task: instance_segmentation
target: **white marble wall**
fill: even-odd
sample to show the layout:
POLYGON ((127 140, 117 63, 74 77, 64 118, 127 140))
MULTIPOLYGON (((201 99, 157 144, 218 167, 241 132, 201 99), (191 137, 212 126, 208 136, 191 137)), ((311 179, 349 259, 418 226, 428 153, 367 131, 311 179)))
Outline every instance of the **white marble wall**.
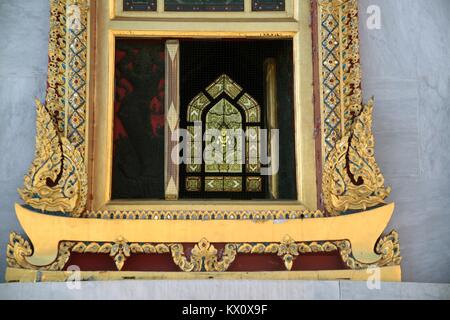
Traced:
POLYGON ((6 260, 5 255, 9 232, 13 230, 21 231, 15 215, 13 206, 19 199, 16 189, 22 186, 23 177, 32 161, 34 152, 35 121, 36 120, 34 98, 44 99, 46 86, 48 34, 49 30, 49 6, 47 0, 0 0, 0 162, 0 283, 4 280, 4 271, 6 267, 6 260))
MULTIPOLYGON (((450 18, 450 0, 361 0, 361 44, 365 97, 376 96, 375 122, 375 133, 377 141, 377 156, 387 181, 393 188, 391 200, 397 202, 397 210, 390 227, 400 230, 404 280, 423 282, 450 282, 450 251, 447 247, 450 237, 448 230, 450 223, 450 107, 449 103, 450 81, 450 18), (368 30, 365 23, 367 5, 380 5, 382 17, 382 26, 380 30, 368 30)), ((4 277, 6 244, 10 230, 20 230, 14 214, 13 205, 18 199, 16 189, 21 186, 23 176, 32 160, 33 154, 35 128, 34 97, 43 98, 45 89, 48 31, 48 0, 0 0, 0 149, 2 153, 0 157, 0 280, 4 277)))
POLYGON ((226 281, 215 280, 185 281, 144 281, 132 280, 130 281, 82 282, 78 284, 74 283, 54 283, 0 284, 0 299, 5 300, 40 299, 75 300, 115 300, 119 299, 140 300, 169 300, 173 299, 188 300, 359 300, 450 300, 450 284, 404 283, 382 283, 379 288, 369 289, 366 282, 336 281, 241 281, 234 280, 226 281))
POLYGON ((360 25, 364 96, 367 99, 374 95, 376 99, 374 123, 375 138, 377 142, 376 155, 388 183, 393 189, 391 200, 396 202, 397 206, 391 227, 399 230, 403 258, 403 278, 408 281, 433 282, 450 282, 450 250, 444 248, 450 239, 449 233, 450 223, 450 22, 450 0, 360 0, 360 25), (381 30, 369 30, 366 23, 367 9, 369 5, 378 5, 381 10, 381 30))

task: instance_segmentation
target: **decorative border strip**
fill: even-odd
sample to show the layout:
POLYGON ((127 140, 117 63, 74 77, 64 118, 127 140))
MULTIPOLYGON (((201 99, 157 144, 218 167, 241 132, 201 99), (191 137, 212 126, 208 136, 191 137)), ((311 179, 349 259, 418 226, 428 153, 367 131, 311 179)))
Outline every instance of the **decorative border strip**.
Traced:
POLYGON ((289 220, 298 219, 323 218, 324 216, 323 212, 319 211, 285 210, 257 210, 235 211, 211 210, 158 210, 150 211, 123 211, 113 212, 109 211, 87 212, 84 216, 85 218, 104 219, 119 219, 142 220, 289 220))
POLYGON ((339 251, 341 257, 346 266, 354 270, 365 269, 372 267, 380 267, 400 265, 401 259, 398 233, 394 230, 387 236, 380 238, 374 251, 382 257, 372 264, 365 264, 358 261, 353 257, 351 243, 347 240, 320 242, 304 242, 298 243, 288 235, 279 243, 239 243, 225 244, 224 250, 220 252, 206 239, 202 239, 187 255, 182 244, 169 244, 129 243, 121 237, 114 243, 61 242, 58 256, 55 262, 48 266, 42 267, 36 267, 27 262, 26 257, 33 255, 30 243, 15 232, 10 233, 10 239, 7 249, 7 265, 11 268, 16 268, 46 271, 62 271, 70 258, 71 253, 83 253, 108 254, 114 261, 118 271, 122 270, 127 259, 133 254, 171 254, 175 264, 184 272, 226 272, 238 254, 270 254, 279 256, 283 261, 287 271, 291 271, 295 260, 302 254, 339 251))
POLYGON ((54 120, 58 132, 62 134, 65 130, 65 97, 66 77, 65 78, 66 63, 66 0, 50 0, 50 27, 48 53, 49 57, 46 99, 46 106, 54 120))
POLYGON ((321 64, 321 108, 323 113, 324 147, 324 157, 327 161, 329 156, 341 138, 350 131, 354 117, 360 113, 362 104, 361 81, 361 72, 359 50, 358 17, 358 0, 318 0, 319 10, 319 53, 321 64))
POLYGON ((89 0, 67 0, 67 6, 66 18, 67 28, 66 38, 67 46, 66 67, 67 77, 67 81, 65 97, 66 97, 66 116, 65 135, 68 139, 80 152, 84 158, 86 140, 87 102, 88 46, 88 24, 89 0))

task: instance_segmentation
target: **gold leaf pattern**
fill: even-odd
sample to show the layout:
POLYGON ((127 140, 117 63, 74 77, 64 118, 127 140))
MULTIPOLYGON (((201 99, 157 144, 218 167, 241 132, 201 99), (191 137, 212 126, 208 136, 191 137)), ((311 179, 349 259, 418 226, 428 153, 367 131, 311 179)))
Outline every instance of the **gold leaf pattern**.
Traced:
POLYGON ((372 132, 372 116, 374 103, 373 99, 363 107, 361 112, 354 120, 351 132, 345 135, 332 152, 328 160, 325 165, 323 176, 324 201, 327 211, 334 215, 337 215, 348 210, 364 210, 385 203, 384 199, 389 196, 391 189, 384 186, 384 178, 376 162, 374 153, 375 141, 372 132))

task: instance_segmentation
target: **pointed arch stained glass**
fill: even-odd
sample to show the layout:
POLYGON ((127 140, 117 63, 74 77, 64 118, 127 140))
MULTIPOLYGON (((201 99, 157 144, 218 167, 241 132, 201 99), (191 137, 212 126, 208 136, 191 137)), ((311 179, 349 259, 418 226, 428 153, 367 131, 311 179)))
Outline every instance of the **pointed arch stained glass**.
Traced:
POLYGON ((263 191, 263 179, 260 174, 261 170, 259 155, 259 149, 261 122, 261 109, 257 101, 227 75, 223 74, 201 92, 192 100, 187 109, 187 128, 189 133, 189 159, 185 167, 185 184, 187 192, 224 193, 233 193, 240 192, 255 193, 263 191), (194 142, 199 136, 205 139, 203 144, 194 142), (200 123, 201 130, 197 127, 200 123))

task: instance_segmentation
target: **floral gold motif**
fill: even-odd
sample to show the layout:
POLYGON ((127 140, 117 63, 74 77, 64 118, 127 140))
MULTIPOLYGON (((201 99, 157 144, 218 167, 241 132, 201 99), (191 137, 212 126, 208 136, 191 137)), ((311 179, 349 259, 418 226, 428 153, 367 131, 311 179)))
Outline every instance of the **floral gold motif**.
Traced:
POLYGON ((189 272, 200 272, 204 271, 209 272, 225 272, 235 259, 237 252, 235 244, 227 244, 222 255, 222 260, 219 261, 218 250, 211 244, 206 239, 202 239, 191 251, 190 260, 185 255, 183 245, 179 244, 175 244, 171 245, 171 250, 173 259, 176 265, 178 265, 182 271, 189 272))
POLYGON ((143 244, 133 243, 131 244, 121 237, 114 243, 106 243, 102 244, 96 243, 89 243, 87 244, 83 242, 78 243, 72 248, 72 252, 81 253, 86 253, 109 254, 113 258, 116 265, 118 271, 122 270, 126 260, 133 254, 157 254, 170 253, 168 245, 162 244, 155 245, 149 244, 143 244))
POLYGON ((375 141, 372 132, 372 116, 374 104, 373 98, 368 104, 363 107, 361 112, 354 120, 351 131, 342 138, 331 153, 325 165, 323 179, 324 201, 326 208, 331 214, 336 215, 349 210, 354 210, 365 209, 385 203, 385 199, 389 196, 391 189, 384 186, 384 178, 376 162, 374 154, 375 141))
POLYGON ((277 244, 278 243, 270 244, 266 245, 261 243, 252 245, 253 244, 243 244, 239 246, 238 251, 239 253, 254 254, 276 254, 282 258, 284 262, 286 269, 290 271, 292 270, 294 260, 301 254, 307 253, 330 252, 338 250, 337 246, 331 242, 320 243, 316 242, 309 243, 296 243, 290 236, 286 236, 281 243, 277 244))

